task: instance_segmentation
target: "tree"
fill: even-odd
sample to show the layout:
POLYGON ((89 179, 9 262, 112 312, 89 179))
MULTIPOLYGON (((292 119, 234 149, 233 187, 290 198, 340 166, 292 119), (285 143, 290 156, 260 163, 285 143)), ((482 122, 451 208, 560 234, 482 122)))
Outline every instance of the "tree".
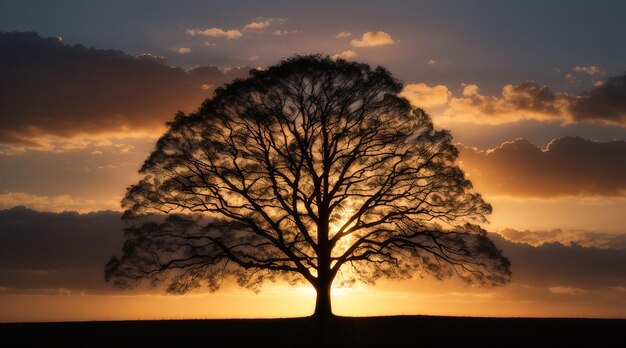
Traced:
POLYGON ((478 193, 471 193, 471 183, 454 163, 458 153, 447 130, 435 130, 429 116, 398 95, 403 85, 382 68, 315 55, 293 57, 267 69, 251 71, 248 79, 239 79, 217 90, 194 114, 178 113, 139 172, 145 177, 129 188, 122 202, 128 226, 122 258, 113 257, 106 266, 106 279, 121 288, 131 287, 148 278, 155 284, 170 279, 169 292, 184 293, 203 284, 216 291, 225 277, 234 276, 240 285, 257 291, 264 281, 282 279, 292 284, 307 282, 318 291, 314 316, 332 316, 330 288, 336 277, 344 286, 359 280, 371 284, 380 277, 409 277, 419 270, 441 278, 457 275, 466 281, 488 286, 502 284, 510 280, 509 262, 475 223, 484 222, 493 209, 478 193))

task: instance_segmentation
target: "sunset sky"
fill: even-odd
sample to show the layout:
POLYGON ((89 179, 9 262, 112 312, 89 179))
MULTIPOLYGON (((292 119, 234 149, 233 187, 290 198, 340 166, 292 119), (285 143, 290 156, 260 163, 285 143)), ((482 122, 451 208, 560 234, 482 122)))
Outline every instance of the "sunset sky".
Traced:
POLYGON ((119 290, 104 282, 103 267, 112 255, 120 253, 123 240, 120 201, 127 187, 139 179, 137 171, 178 109, 191 113, 219 86, 235 78, 247 76, 249 69, 267 67, 295 54, 319 53, 385 67, 404 84, 403 96, 429 113, 437 127, 451 130, 460 153, 460 165, 495 211, 483 227, 512 263, 513 282, 499 288, 468 287, 458 280, 437 281, 426 276, 400 281, 380 280, 375 287, 361 285, 333 290, 333 307, 338 315, 430 314, 435 315, 571 317, 626 317, 626 46, 625 1, 616 1, 332 1, 23 1, 0 2, 0 322, 180 318, 279 317, 310 315, 314 305, 314 290, 304 287, 292 288, 285 284, 266 284, 258 295, 228 283, 213 295, 203 289, 184 296, 165 295, 162 289, 119 290))

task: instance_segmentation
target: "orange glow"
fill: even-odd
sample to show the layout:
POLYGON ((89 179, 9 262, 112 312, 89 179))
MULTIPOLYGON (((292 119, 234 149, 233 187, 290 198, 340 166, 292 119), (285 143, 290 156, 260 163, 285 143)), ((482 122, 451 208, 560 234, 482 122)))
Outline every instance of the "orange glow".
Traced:
MULTIPOLYGON (((194 294, 181 296, 159 295, 104 296, 75 294, 67 295, 0 295, 0 322, 43 321, 126 320, 223 318, 295 317, 311 315, 314 307, 315 293, 311 287, 292 287, 280 285, 268 286, 258 295, 248 291, 240 290, 223 291, 215 294, 194 294)), ((626 305, 623 300, 626 289, 612 289, 602 303, 588 302, 584 294, 570 294, 564 299, 554 300, 561 294, 551 293, 542 301, 528 298, 528 294, 540 291, 519 286, 495 289, 481 289, 460 287, 454 282, 440 282, 428 279, 403 281, 387 281, 376 287, 332 288, 334 313, 344 316, 413 315, 491 316, 502 317, 508 316, 555 317, 625 317, 626 305)))
MULTIPOLYGON (((339 218, 335 221, 331 223, 330 228, 331 237, 335 235, 339 232, 342 231, 342 232, 354 226, 356 222, 354 221, 348 225, 346 225, 350 217, 354 215, 355 211, 351 209, 343 209, 339 214, 339 218)), ((355 240, 354 235, 346 235, 340 239, 333 250, 333 256, 338 256, 345 252, 352 244, 355 240)))
POLYGON ((490 219, 491 224, 485 226, 490 231, 497 231, 508 228, 536 230, 560 228, 565 229, 575 229, 591 231, 601 231, 617 233, 623 232, 623 228, 626 224, 626 215, 622 213, 626 210, 626 198, 589 198, 585 199, 577 198, 541 199, 518 199, 511 197, 492 197, 487 195, 485 199, 493 205, 494 212, 490 219))

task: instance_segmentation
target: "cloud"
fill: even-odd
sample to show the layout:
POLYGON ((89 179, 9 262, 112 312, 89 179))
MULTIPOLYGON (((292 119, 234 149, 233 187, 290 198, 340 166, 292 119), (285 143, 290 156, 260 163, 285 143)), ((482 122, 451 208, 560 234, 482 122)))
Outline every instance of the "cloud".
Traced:
POLYGON ((265 21, 256 22, 252 22, 248 24, 244 27, 244 29, 255 30, 264 29, 270 26, 273 23, 269 20, 265 20, 265 21))
POLYGON ((595 289, 615 287, 622 287, 626 285, 626 249, 605 249, 593 247, 585 247, 575 243, 569 246, 556 242, 534 246, 524 243, 517 243, 506 240, 493 232, 490 237, 506 256, 510 258, 512 264, 513 282, 534 286, 551 288, 560 287, 590 290, 595 289))
POLYGON ((354 39, 350 42, 352 46, 357 47, 374 47, 379 46, 390 45, 394 44, 394 40, 392 38, 388 33, 381 31, 374 32, 367 32, 362 35, 361 39, 354 39))
MULTIPOLYGON (((436 119, 443 123, 458 122, 495 125, 530 120, 536 120, 544 122, 558 122, 563 124, 582 123, 590 123, 621 126, 626 128, 626 74, 610 78, 603 82, 596 81, 591 89, 575 95, 564 92, 555 92, 546 85, 542 85, 532 81, 528 81, 517 84, 507 84, 502 89, 500 95, 483 95, 478 85, 474 84, 464 84, 461 96, 452 96, 445 105, 445 109, 435 115, 436 119)), ((573 75, 569 74, 564 77, 571 75, 570 82, 575 83, 581 82, 573 75)), ((414 105, 420 107, 428 107, 419 103, 420 99, 416 99, 414 105)), ((424 84, 425 88, 433 88, 424 84)))
POLYGON ((38 195, 20 192, 6 192, 0 194, 0 209, 5 209, 17 206, 23 206, 40 211, 55 212, 71 211, 86 212, 90 212, 105 209, 120 210, 120 199, 115 200, 93 199, 85 199, 73 197, 70 195, 58 195, 52 196, 38 195))
POLYGON ((348 60, 352 60, 356 58, 358 56, 357 53, 351 50, 347 50, 340 53, 336 54, 331 57, 333 60, 340 59, 348 60))
POLYGON ((351 32, 343 31, 335 35, 335 38, 339 39, 344 38, 350 37, 352 34, 351 32))
POLYGON ((52 150, 45 152, 35 149, 12 154, 0 155, 0 209, 22 205, 41 211, 52 211, 57 212, 69 210, 82 212, 102 210, 119 210, 121 201, 127 187, 139 179, 138 169, 154 147, 157 137, 117 138, 113 137, 105 141, 89 143, 73 149, 52 150))
POLYGON ((240 38, 243 35, 240 30, 230 29, 231 30, 226 30, 219 28, 213 27, 215 28, 199 29, 198 28, 192 29, 187 29, 186 32, 188 35, 195 36, 204 36, 217 38, 236 39, 240 38))
POLYGON ((575 75, 571 73, 568 73, 564 75, 564 80, 570 84, 575 85, 579 84, 580 82, 580 81, 575 75))
MULTIPOLYGON (((288 18, 269 18, 265 19, 260 17, 247 24, 242 29, 225 29, 214 27, 205 29, 195 28, 187 29, 186 33, 191 36, 203 36, 216 38, 237 39, 241 38, 245 32, 256 31, 261 31, 276 25, 281 25, 287 22, 288 18)), ((289 30, 276 30, 271 34, 277 36, 303 33, 298 30, 287 31, 289 30)))
POLYGON ((619 76, 611 77, 603 83, 597 84, 591 89, 573 98, 569 108, 569 113, 574 121, 579 122, 589 122, 602 121, 611 124, 617 124, 622 126, 626 126, 626 74, 619 76))
POLYGON ((480 193, 520 197, 560 197, 566 196, 589 197, 605 196, 610 197, 626 197, 626 141, 597 142, 576 137, 564 137, 553 140, 544 150, 523 139, 518 139, 512 142, 506 142, 495 149, 484 151, 459 145, 461 164, 480 193))
POLYGON ((163 65, 167 65, 168 63, 166 59, 162 56, 158 56, 148 53, 143 53, 136 56, 134 57, 139 60, 145 61, 162 64, 163 65))
MULTIPOLYGON (((479 86, 474 84, 463 84, 461 96, 453 96, 446 86, 437 86, 431 87, 423 83, 407 85, 404 91, 407 91, 415 86, 419 86, 418 91, 428 91, 438 88, 443 93, 445 88, 447 99, 440 98, 437 105, 446 107, 435 115, 436 119, 441 122, 459 122, 496 125, 506 123, 517 122, 531 119, 543 121, 564 121, 563 115, 570 99, 562 94, 552 92, 547 86, 538 84, 533 81, 528 81, 517 85, 508 84, 503 87, 500 96, 489 96, 481 94, 479 86)), ((406 92, 405 96, 417 107, 428 107, 421 98, 409 98, 411 93, 406 92)))
POLYGON ((452 98, 448 109, 444 115, 456 118, 459 114, 465 119, 481 123, 496 123, 516 121, 527 119, 537 119, 542 121, 559 119, 563 105, 562 96, 553 92, 546 86, 537 84, 532 80, 516 85, 507 84, 502 88, 501 96, 486 96, 481 94, 478 86, 473 84, 465 85, 462 92, 462 97, 452 98))
POLYGON ((213 65, 186 70, 169 66, 163 58, 150 55, 130 56, 118 51, 87 48, 80 45, 66 45, 54 38, 44 39, 33 33, 0 33, 0 49, 3 53, 3 62, 0 66, 0 94, 3 98, 0 107, 0 143, 31 147, 42 146, 45 138, 67 139, 78 136, 112 134, 127 134, 145 132, 161 132, 165 121, 170 120, 177 110, 194 111, 211 92, 202 88, 205 84, 219 86, 233 78, 246 76, 248 68, 233 69, 225 73, 213 65))
MULTIPOLYGON (((62 289, 66 292, 107 293, 119 292, 103 281, 103 267, 111 256, 120 252, 123 241, 123 224, 117 212, 101 212, 86 214, 78 214, 74 212, 56 213, 44 213, 18 207, 0 212, 0 288, 4 288, 4 293, 48 293, 53 289, 62 289)), ((594 291, 626 286, 626 249, 608 249, 551 243, 536 246, 510 241, 493 232, 490 237, 511 261, 513 269, 513 290, 505 286, 502 291, 512 291, 517 287, 531 286, 545 289, 547 293, 566 296, 572 293, 567 288, 579 291, 594 291)), ((449 283, 429 282, 432 286, 445 288, 449 291, 473 292, 472 288, 460 287, 456 288, 449 283)))
POLYGON ((103 273, 104 265, 112 255, 120 249, 123 242, 123 223, 118 212, 101 212, 86 214, 79 214, 75 212, 53 213, 44 213, 20 207, 8 210, 0 211, 0 286, 10 290, 27 289, 47 291, 49 289, 66 289, 70 291, 107 291, 111 286, 105 283, 103 273))
POLYGON ((275 24, 282 24, 286 22, 288 20, 285 18, 267 18, 269 19, 258 18, 257 20, 250 23, 244 26, 244 30, 260 30, 268 28, 275 24))
POLYGON ((626 233, 615 233, 597 232, 581 230, 567 230, 559 229, 532 231, 526 230, 523 231, 507 228, 497 232, 506 239, 516 243, 525 243, 537 247, 547 243, 549 244, 558 243, 565 245, 578 245, 589 248, 618 249, 626 249, 626 233))
POLYGON ((276 30, 272 32, 273 37, 274 36, 277 36, 292 35, 304 33, 302 31, 298 30, 294 30, 290 31, 286 30, 276 30))
POLYGON ((593 65, 589 66, 576 66, 574 69, 575 72, 583 73, 587 74, 591 76, 598 75, 605 75, 606 73, 600 69, 597 65, 593 65))
POLYGON ((176 53, 181 54, 187 54, 192 52, 191 48, 187 47, 180 47, 179 48, 175 48, 172 50, 176 53))
POLYGON ((422 82, 417 84, 410 84, 405 86, 401 94, 402 96, 406 98, 414 105, 419 105, 420 107, 427 108, 442 106, 447 104, 452 94, 445 85, 440 85, 430 87, 422 82))

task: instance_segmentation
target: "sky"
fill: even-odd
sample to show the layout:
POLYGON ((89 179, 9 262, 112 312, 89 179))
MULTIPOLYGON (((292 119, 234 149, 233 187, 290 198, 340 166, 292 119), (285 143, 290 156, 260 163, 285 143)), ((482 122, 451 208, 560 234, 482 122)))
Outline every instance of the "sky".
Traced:
POLYGON ((128 187, 141 177, 136 173, 177 111, 193 112, 214 89, 257 68, 265 68, 295 54, 319 53, 386 68, 405 85, 402 94, 414 105, 426 109, 436 127, 450 129, 459 150, 461 167, 495 210, 484 227, 512 264, 513 282, 498 288, 469 287, 455 280, 439 281, 424 277, 333 290, 335 313, 345 315, 431 314, 444 315, 626 317, 626 73, 626 26, 621 18, 626 9, 624 1, 264 1, 0 1, 0 312, 0 321, 33 321, 304 316, 313 310, 314 294, 309 288, 270 283, 258 294, 228 284, 216 294, 199 291, 183 296, 165 295, 161 289, 118 290, 103 281, 103 266, 112 255, 120 253, 123 240, 120 201, 128 187))

